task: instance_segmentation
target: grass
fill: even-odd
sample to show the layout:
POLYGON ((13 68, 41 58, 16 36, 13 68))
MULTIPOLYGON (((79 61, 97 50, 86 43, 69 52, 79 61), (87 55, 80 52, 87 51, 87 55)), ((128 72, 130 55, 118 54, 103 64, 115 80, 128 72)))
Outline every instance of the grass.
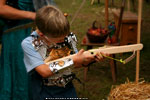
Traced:
MULTIPOLYGON (((108 59, 106 59, 102 62, 96 63, 91 66, 90 67, 90 71, 88 71, 87 77, 87 81, 83 83, 85 83, 85 87, 84 90, 82 85, 75 81, 74 82, 77 92, 79 97, 85 97, 90 99, 88 100, 102 100, 102 99, 106 100, 112 86, 121 84, 125 82, 128 77, 130 81, 135 81, 136 60, 137 59, 132 60, 132 61, 125 65, 121 64, 122 63, 117 62, 117 69, 118 73, 117 78, 117 82, 114 84, 112 81, 111 72, 108 59)), ((105 23, 105 17, 104 19, 105 14, 102 11, 104 10, 105 4, 104 5, 105 0, 101 0, 101 1, 100 5, 99 3, 98 5, 96 0, 95 1, 94 5, 90 5, 90 0, 86 0, 86 2, 83 7, 80 11, 77 17, 71 26, 71 31, 75 32, 78 38, 78 47, 79 49, 84 48, 84 49, 86 48, 80 45, 80 44, 84 35, 86 34, 88 28, 91 27, 93 21, 96 20, 104 27, 105 23)), ((150 52, 150 47, 149 43, 150 37, 148 36, 150 32, 149 26, 150 24, 150 19, 149 15, 150 5, 144 2, 143 7, 143 20, 141 36, 141 41, 144 45, 144 49, 141 51, 140 70, 140 78, 145 78, 146 82, 150 82, 150 60, 150 55, 149 50, 150 52)), ((68 18, 70 22, 71 21, 74 14, 79 7, 82 1, 83 0, 55 0, 58 7, 64 12, 68 13, 69 14, 68 18)), ((84 69, 82 68, 78 69, 73 70, 81 80, 82 81, 84 81, 84 73, 83 75, 84 69)), ((119 8, 121 1, 119 0, 115 0, 115 6, 113 7, 110 5, 111 8, 119 8)), ((131 53, 127 53, 120 57, 120 55, 116 55, 118 56, 116 57, 125 58, 131 55, 131 53)), ((110 22, 113 21, 113 16, 110 12, 109 17, 110 22)), ((136 8, 138 5, 136 1, 136 3, 136 8)), ((137 13, 137 8, 135 12, 137 13)))

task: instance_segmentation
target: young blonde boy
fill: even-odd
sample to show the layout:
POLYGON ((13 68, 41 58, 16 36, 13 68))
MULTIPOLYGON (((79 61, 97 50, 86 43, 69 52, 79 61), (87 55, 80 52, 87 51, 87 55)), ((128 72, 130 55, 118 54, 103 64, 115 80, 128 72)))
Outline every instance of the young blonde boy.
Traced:
MULTIPOLYGON (((46 56, 46 52, 48 52, 48 48, 47 47, 53 44, 64 42, 64 38, 70 33, 70 28, 69 23, 65 16, 63 14, 58 8, 51 6, 46 6, 37 11, 35 21, 37 28, 31 35, 22 41, 22 46, 24 53, 24 60, 26 67, 28 73, 31 78, 30 83, 32 84, 30 84, 32 88, 32 94, 33 100, 43 100, 46 98, 77 98, 77 95, 73 85, 71 81, 66 84, 65 87, 60 87, 59 85, 55 84, 49 86, 49 85, 43 83, 43 79, 55 76, 56 74, 54 68, 52 65, 53 64, 47 65, 43 62, 46 56), (35 39, 37 40, 39 41, 35 41, 35 39)), ((71 66, 73 63, 75 68, 79 67, 83 65, 87 65, 93 61, 97 61, 102 59, 103 57, 99 54, 95 57, 92 55, 87 55, 83 54, 84 50, 82 48, 71 60, 70 58, 69 62, 71 66)), ((48 80, 48 84, 50 84, 49 82, 48 80)))

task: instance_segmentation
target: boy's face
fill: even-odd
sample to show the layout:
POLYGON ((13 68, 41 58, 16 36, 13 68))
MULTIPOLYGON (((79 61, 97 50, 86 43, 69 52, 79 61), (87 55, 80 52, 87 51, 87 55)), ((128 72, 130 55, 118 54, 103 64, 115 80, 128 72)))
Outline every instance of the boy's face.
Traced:
POLYGON ((50 36, 43 35, 43 33, 42 33, 38 30, 36 30, 37 32, 40 36, 44 36, 45 37, 44 41, 47 42, 47 44, 51 44, 52 43, 57 44, 55 43, 60 43, 64 42, 64 39, 66 35, 60 37, 54 38, 50 36), (48 43, 48 42, 49 42, 50 43, 48 43))
POLYGON ((48 40, 52 43, 60 43, 64 42, 64 40, 65 36, 63 36, 55 38, 49 37, 47 35, 48 40))

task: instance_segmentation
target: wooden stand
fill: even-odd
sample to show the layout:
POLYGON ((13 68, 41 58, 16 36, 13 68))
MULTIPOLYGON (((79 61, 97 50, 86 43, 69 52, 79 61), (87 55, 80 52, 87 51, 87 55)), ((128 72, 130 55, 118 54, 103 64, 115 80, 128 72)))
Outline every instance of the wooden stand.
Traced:
MULTIPOLYGON (((132 44, 136 44, 137 42, 137 22, 138 18, 136 14, 133 13, 128 11, 129 12, 124 12, 122 20, 121 27, 119 35, 120 39, 120 45, 126 45, 131 43, 132 44)), ((120 12, 121 11, 117 10, 113 12, 115 21, 116 25, 119 19, 120 12)))
MULTIPOLYGON (((95 46, 100 46, 109 45, 106 43, 91 43, 88 39, 86 35, 85 35, 83 39, 85 38, 86 40, 86 42, 84 42, 82 41, 81 45, 86 46, 87 46, 87 50, 90 49, 92 49, 94 45, 95 46)), ((116 61, 112 60, 110 60, 110 64, 112 75, 113 82, 115 83, 117 79, 116 77, 117 71, 116 65, 116 61)), ((87 80, 87 72, 89 68, 88 67, 84 69, 84 80, 87 80)), ((117 44, 111 44, 113 45, 116 46, 114 45, 119 45, 119 43, 115 43, 117 44)), ((115 57, 115 55, 113 54, 110 56, 115 57)))

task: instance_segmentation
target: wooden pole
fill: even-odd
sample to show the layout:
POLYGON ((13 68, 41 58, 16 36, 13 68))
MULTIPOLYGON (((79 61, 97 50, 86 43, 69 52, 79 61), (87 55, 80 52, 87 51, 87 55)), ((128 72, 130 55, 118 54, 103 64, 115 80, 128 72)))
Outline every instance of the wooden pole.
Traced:
POLYGON ((112 6, 114 6, 114 0, 112 0, 112 6))
POLYGON ((130 0, 128 0, 128 11, 130 11, 130 0))
MULTIPOLYGON (((141 26, 142 12, 142 0, 138 0, 138 5, 139 3, 138 10, 138 26, 137 33, 138 31, 137 36, 137 43, 139 44, 140 43, 140 39, 141 35, 140 37, 141 33, 141 26)), ((140 61, 140 51, 137 51, 136 62, 136 82, 140 81, 139 80, 139 75, 140 61)))
POLYGON ((120 11, 119 20, 117 24, 117 28, 115 34, 117 38, 118 41, 118 39, 121 27, 123 16, 125 6, 126 0, 122 0, 122 3, 120 11))
POLYGON ((105 0, 105 29, 108 30, 108 22, 109 18, 108 9, 108 2, 109 4, 108 0, 105 0))

